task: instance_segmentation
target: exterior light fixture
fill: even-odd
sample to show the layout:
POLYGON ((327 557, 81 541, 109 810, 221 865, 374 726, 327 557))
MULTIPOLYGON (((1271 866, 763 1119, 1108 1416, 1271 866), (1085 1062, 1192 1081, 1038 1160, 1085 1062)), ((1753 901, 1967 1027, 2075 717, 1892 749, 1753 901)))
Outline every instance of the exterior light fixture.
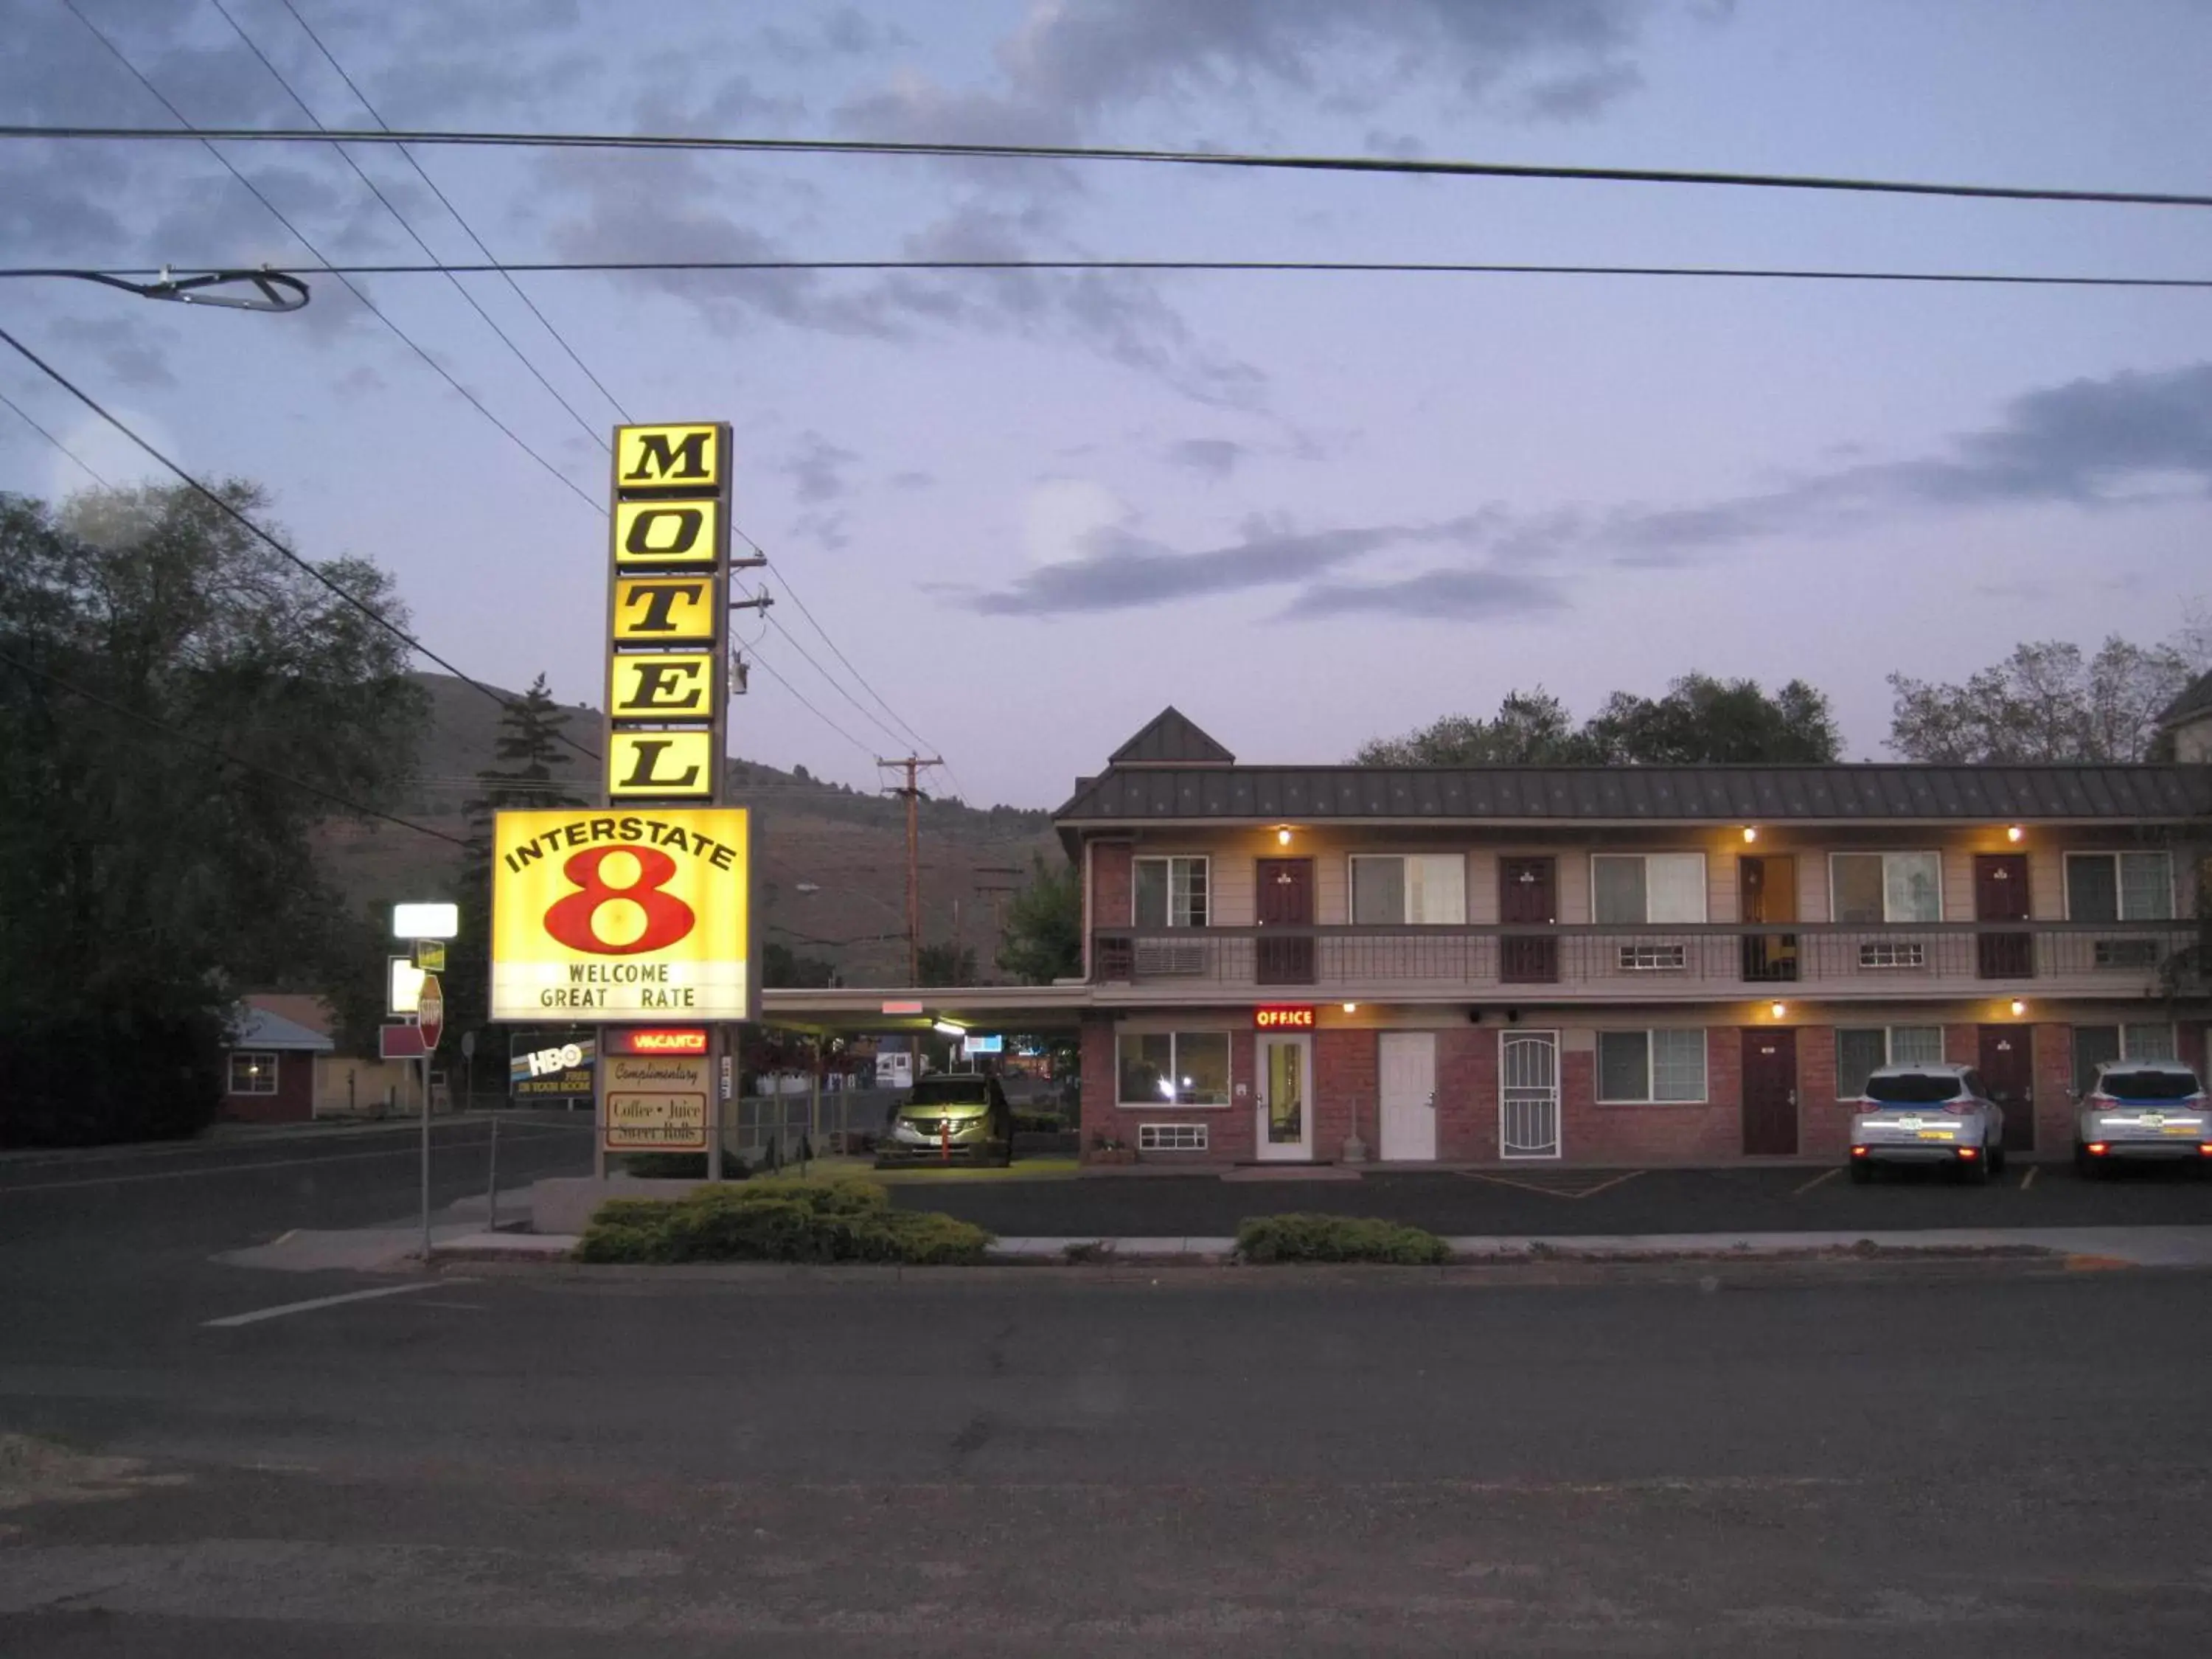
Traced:
POLYGON ((1784 1019, 1788 1014, 1788 1005, 1784 1002, 1778 1000, 1770 1004, 1770 1012, 1772 1018, 1777 1020, 1784 1019))
POLYGON ((935 1032, 950 1036, 966 1036, 967 1028, 948 1020, 939 1018, 933 1021, 932 1028, 935 1032))
POLYGON ((2009 1011, 2014 1018, 2023 1016, 2027 1012, 2028 1004, 2022 999, 2013 999, 2009 1004, 2009 1011))
POLYGON ((1276 838, 1279 846, 1286 847, 1291 843, 1292 831, 1287 826, 1277 829, 1276 838))
POLYGON ((1759 831, 1756 826, 1745 826, 1741 833, 1743 841, 1747 843, 1753 843, 1758 842, 1759 831))
POLYGON ((1357 1012, 1358 1005, 1352 1000, 1342 1003, 1342 1012, 1347 1014, 1352 1014, 1357 1012))
POLYGON ((2008 827, 2005 836, 2009 843, 2019 843, 2024 840, 2025 832, 2022 826, 2015 824, 2008 827))

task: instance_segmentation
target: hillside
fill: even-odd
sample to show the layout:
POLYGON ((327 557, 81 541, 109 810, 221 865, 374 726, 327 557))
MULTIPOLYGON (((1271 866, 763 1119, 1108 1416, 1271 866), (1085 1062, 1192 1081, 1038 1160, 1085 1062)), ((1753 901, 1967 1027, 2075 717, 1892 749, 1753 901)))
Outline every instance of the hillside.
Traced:
MULTIPOLYGON (((849 984, 904 981, 904 804, 753 763, 733 761, 732 803, 755 811, 763 937, 837 964, 849 984)), ((1019 884, 1034 852, 1060 857, 1047 813, 1000 807, 980 811, 957 802, 925 800, 920 817, 925 940, 957 940, 975 949, 983 977, 994 979, 996 937, 993 891, 1019 884)), ((395 811, 455 836, 465 834, 465 805, 477 793, 476 774, 491 764, 500 710, 489 700, 452 676, 415 675, 430 698, 430 718, 418 752, 415 782, 395 811)), ((341 822, 328 825, 321 840, 334 878, 354 902, 379 904, 448 892, 459 854, 446 844, 386 824, 341 822)), ((601 714, 589 706, 575 706, 568 731, 580 742, 596 748, 601 714)), ((591 793, 590 766, 579 757, 577 794, 591 793)))

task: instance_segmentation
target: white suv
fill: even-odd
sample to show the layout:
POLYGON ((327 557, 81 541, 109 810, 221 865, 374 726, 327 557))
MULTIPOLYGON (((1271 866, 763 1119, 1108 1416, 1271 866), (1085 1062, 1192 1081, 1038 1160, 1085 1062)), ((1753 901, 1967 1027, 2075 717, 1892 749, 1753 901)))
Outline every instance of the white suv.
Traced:
POLYGON ((1853 1182, 1870 1182, 1876 1163, 1941 1164, 1963 1178, 1982 1184, 2004 1168, 2003 1115, 1972 1068, 1954 1063, 1888 1065, 1872 1072, 1851 1126, 1850 1169, 1853 1182))
POLYGON ((2098 1066, 2090 1091, 2081 1099, 2076 1114, 2075 1158, 2076 1168, 2085 1177, 2094 1177, 2116 1160, 2185 1160, 2212 1167, 2212 1115, 2202 1082, 2191 1066, 2173 1060, 2107 1060, 2098 1066))

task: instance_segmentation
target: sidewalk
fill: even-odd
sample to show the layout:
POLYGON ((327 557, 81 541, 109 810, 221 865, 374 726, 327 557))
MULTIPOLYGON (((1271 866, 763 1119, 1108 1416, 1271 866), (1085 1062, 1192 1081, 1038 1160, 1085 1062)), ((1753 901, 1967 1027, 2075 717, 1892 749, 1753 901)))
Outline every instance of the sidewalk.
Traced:
MULTIPOLYGON (((2149 1227, 2097 1230, 1964 1229, 1857 1233, 1678 1234, 1553 1237, 1460 1236, 1446 1241, 1462 1264, 1557 1261, 1593 1262, 1926 1260, 2014 1255, 2076 1267, 2212 1268, 2212 1227, 2149 1227)), ((1066 1261, 1078 1248, 1091 1261, 1224 1261, 1234 1253, 1235 1239, 1228 1237, 1039 1237, 999 1239, 988 1254, 1000 1264, 1066 1261)), ((451 1261, 566 1262, 578 1241, 575 1236, 456 1231, 433 1243, 436 1257, 451 1261)))

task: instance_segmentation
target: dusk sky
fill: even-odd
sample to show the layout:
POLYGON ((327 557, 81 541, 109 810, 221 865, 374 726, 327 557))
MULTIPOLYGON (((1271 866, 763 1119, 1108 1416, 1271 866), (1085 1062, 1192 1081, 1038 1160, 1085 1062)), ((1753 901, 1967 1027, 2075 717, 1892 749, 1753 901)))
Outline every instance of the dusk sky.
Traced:
MULTIPOLYGON (((1048 806, 1170 701, 1246 761, 1313 762, 1540 683, 1584 714, 1616 687, 1654 694, 1683 671, 1814 681, 1833 697, 1852 758, 1884 758, 1891 671, 1959 679, 2028 638, 2160 640, 2212 586, 2212 292, 1431 275, 789 273, 523 276, 522 288, 633 417, 734 422, 738 521, 892 708, 949 761, 969 800, 1048 806)), ((2171 0, 977 0, 963 4, 604 3, 591 0, 222 1, 327 125, 374 125, 297 20, 303 17, 392 127, 970 140, 1390 155, 2197 192, 2212 189, 2212 5, 2171 0)), ((362 292, 590 499, 561 487, 354 298, 199 144, 0 143, 0 264, 106 267, 273 264, 312 277, 313 304, 292 317, 189 311, 67 282, 8 282, 5 325, 199 475, 258 479, 303 553, 368 555, 396 573, 422 638, 481 678, 518 687, 544 669, 564 701, 599 700, 609 402, 497 276, 459 279, 584 418, 580 427, 441 276, 360 277, 362 292)), ((1596 262, 2212 276, 2212 210, 1024 161, 417 149, 416 157, 502 260, 1001 256, 1596 262)), ((301 126, 307 119, 211 0, 74 0, 193 125, 301 126)), ((732 718, 740 755, 872 788, 875 757, 905 751, 804 659, 793 640, 873 707, 788 600, 738 634, 843 734, 760 672, 732 718)), ((63 0, 4 0, 0 120, 168 127, 174 120, 63 0)), ((422 251, 328 145, 224 150, 331 262, 413 261, 422 251)), ((151 468, 13 354, 0 353, 0 388, 111 481, 151 468)), ((356 157, 441 258, 481 257, 400 154, 362 148, 356 157)), ((15 414, 0 408, 0 489, 58 496, 88 479, 15 414)))

